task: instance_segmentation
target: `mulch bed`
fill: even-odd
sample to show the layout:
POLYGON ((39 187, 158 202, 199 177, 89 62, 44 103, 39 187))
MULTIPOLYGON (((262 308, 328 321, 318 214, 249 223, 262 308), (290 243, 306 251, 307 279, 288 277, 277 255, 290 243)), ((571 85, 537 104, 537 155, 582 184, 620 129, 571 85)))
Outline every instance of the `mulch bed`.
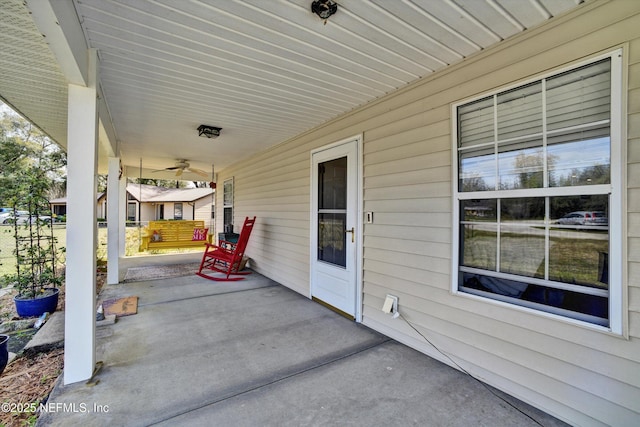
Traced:
POLYGON ((8 403, 12 412, 0 411, 0 425, 13 426, 22 426, 37 418, 37 410, 40 403, 44 403, 52 390, 58 377, 62 373, 64 353, 64 349, 58 349, 45 353, 41 353, 32 358, 24 357, 17 358, 10 364, 6 368, 0 377, 0 390, 2 390, 2 403, 8 403))
MULTIPOLYGON (((45 403, 63 369, 64 349, 58 348, 45 353, 41 353, 28 357, 20 355, 6 367, 0 378, 0 389, 3 393, 0 397, 0 404, 9 404, 8 409, 14 410, 10 412, 5 411, 5 406, 0 411, 0 426, 16 426, 33 425, 39 414, 31 409, 37 409, 40 403, 45 403)), ((0 297, 0 322, 18 318, 13 300, 13 293, 0 297)), ((57 311, 64 311, 64 285, 60 289, 59 301, 57 311)), ((99 273, 97 277, 97 292, 99 293, 106 276, 99 273)))

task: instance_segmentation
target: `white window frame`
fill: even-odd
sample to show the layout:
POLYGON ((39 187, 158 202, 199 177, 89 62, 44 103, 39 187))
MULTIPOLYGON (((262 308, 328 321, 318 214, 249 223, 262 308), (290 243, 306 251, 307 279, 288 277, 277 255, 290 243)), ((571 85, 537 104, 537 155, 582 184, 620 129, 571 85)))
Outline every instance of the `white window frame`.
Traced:
POLYGON ((177 220, 183 220, 184 215, 183 204, 182 202, 175 202, 174 205, 173 214, 173 218, 177 220))
POLYGON ((623 85, 623 50, 622 48, 588 58, 510 85, 501 87, 455 103, 451 105, 452 128, 452 217, 452 269, 451 292, 455 295, 528 312, 542 316, 619 335, 623 335, 623 291, 625 287, 623 280, 623 223, 624 219, 623 204, 624 186, 626 169, 623 160, 623 131, 626 124, 623 113, 624 98, 623 85), (611 176, 607 191, 610 195, 609 220, 609 326, 607 327, 503 301, 493 297, 485 297, 458 290, 460 259, 460 214, 459 209, 461 200, 493 198, 554 196, 573 195, 580 187, 559 187, 538 189, 501 190, 491 191, 459 192, 459 174, 458 121, 458 107, 465 105, 483 98, 516 88, 606 59, 611 58, 611 76, 610 145, 611 153, 610 164, 611 176))
POLYGON ((224 225, 225 216, 224 214, 226 209, 231 209, 231 220, 233 225, 234 217, 234 194, 235 188, 234 177, 226 179, 223 183, 223 214, 222 218, 223 220, 223 227, 224 225), (230 192, 227 193, 226 189, 230 186, 230 192), (229 198, 226 196, 229 195, 229 198))

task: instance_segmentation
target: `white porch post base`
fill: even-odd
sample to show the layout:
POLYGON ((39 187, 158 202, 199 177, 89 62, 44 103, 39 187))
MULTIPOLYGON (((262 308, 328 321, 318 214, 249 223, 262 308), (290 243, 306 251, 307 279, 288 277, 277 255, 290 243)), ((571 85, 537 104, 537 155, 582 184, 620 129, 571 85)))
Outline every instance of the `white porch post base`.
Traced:
POLYGON ((70 84, 68 98, 68 182, 67 187, 68 201, 66 257, 67 261, 66 272, 64 383, 67 384, 86 380, 92 377, 95 364, 95 340, 96 268, 96 208, 97 136, 97 94, 95 89, 70 84))

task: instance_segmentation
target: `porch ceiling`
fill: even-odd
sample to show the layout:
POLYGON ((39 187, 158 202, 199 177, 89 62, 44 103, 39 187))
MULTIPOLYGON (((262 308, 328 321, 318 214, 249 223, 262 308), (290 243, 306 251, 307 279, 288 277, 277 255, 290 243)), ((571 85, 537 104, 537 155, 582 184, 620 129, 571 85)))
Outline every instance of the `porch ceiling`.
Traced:
MULTIPOLYGON (((281 142, 464 59, 503 40, 578 6, 583 0, 338 0, 338 12, 325 23, 310 11, 311 0, 184 0, 73 0, 80 40, 66 39, 98 50, 105 128, 100 139, 117 137, 123 163, 137 170, 141 158, 145 169, 159 169, 174 166, 175 159, 187 159, 194 168, 210 171, 212 162, 218 171, 233 162, 281 142), (218 139, 199 138, 196 129, 202 123, 224 128, 218 139)), ((74 79, 50 48, 53 44, 41 19, 35 23, 31 12, 55 2, 43 0, 0 0, 0 96, 62 145, 66 146, 66 84, 74 79)), ((54 22, 71 35, 67 22, 54 22)), ((100 155, 103 173, 107 150, 100 155)), ((185 173, 185 178, 203 179, 185 173)))

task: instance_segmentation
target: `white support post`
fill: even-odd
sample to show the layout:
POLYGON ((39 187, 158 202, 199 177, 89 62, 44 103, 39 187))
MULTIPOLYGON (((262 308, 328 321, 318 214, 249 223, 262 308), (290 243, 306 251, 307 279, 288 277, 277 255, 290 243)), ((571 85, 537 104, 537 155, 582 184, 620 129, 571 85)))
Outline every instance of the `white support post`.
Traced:
POLYGON ((120 240, 119 253, 120 257, 124 257, 126 254, 126 220, 127 196, 126 187, 127 179, 124 175, 119 182, 119 198, 120 202, 119 207, 119 224, 123 225, 119 228, 120 236, 120 240))
POLYGON ((120 229, 125 227, 124 223, 120 222, 120 160, 117 156, 109 158, 108 171, 107 198, 107 284, 119 284, 119 278, 120 238, 121 236, 120 229))
MULTIPOLYGON (((96 232, 97 156, 98 131, 97 120, 97 93, 95 85, 91 84, 87 87, 70 84, 68 88, 68 157, 67 210, 66 278, 64 380, 65 384, 88 380, 93 374, 95 363, 96 245, 97 239, 96 232)), ((93 70, 96 74, 96 56, 94 51, 93 70)))

